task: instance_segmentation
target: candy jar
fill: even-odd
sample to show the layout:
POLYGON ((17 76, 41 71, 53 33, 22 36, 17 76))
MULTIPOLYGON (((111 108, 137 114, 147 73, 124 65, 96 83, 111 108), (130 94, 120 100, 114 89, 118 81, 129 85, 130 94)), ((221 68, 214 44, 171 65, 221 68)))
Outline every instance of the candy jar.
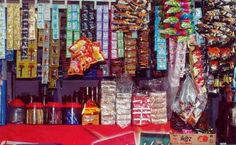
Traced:
POLYGON ((63 124, 71 125, 75 125, 80 124, 81 112, 81 105, 77 103, 67 103, 64 105, 63 112, 63 124))
POLYGON ((13 124, 24 124, 25 122, 25 104, 19 99, 15 99, 13 100, 9 103, 8 110, 9 113, 8 118, 8 123, 13 124))
POLYGON ((44 122, 43 123, 44 118, 43 107, 42 103, 30 103, 26 106, 27 110, 27 115, 26 124, 34 124, 32 125, 39 124, 43 124, 44 122))
POLYGON ((62 104, 57 102, 48 102, 45 107, 45 123, 48 124, 62 124, 62 104))

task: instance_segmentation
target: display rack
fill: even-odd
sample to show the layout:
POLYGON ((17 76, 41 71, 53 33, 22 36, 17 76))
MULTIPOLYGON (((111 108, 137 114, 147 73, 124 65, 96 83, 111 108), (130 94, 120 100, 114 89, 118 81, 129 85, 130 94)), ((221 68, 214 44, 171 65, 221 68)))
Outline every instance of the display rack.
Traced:
MULTIPOLYGON (((96 10, 97 3, 101 2, 105 2, 109 4, 109 8, 111 8, 111 4, 117 1, 115 0, 51 0, 47 1, 43 0, 28 0, 26 1, 34 3, 36 8, 37 8, 38 3, 47 3, 51 5, 56 4, 58 5, 59 9, 65 9, 67 8, 67 4, 72 3, 78 3, 81 7, 82 3, 83 2, 94 2, 94 6, 96 10)), ((5 6, 6 7, 8 6, 6 5, 10 2, 18 2, 21 6, 24 0, 17 0, 19 1, 13 0, 15 1, 11 0, 4 0, 3 3, 5 6)))

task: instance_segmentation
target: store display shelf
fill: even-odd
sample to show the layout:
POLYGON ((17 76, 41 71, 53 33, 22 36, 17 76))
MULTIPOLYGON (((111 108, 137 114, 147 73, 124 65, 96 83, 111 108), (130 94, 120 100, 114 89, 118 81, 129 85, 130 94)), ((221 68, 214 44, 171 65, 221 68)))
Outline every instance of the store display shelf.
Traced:
POLYGON ((137 136, 139 132, 170 132, 170 123, 161 125, 148 125, 140 127, 138 126, 130 126, 123 128, 117 125, 88 125, 84 126, 80 125, 17 125, 9 124, 4 126, 0 126, 0 142, 7 140, 14 141, 32 142, 47 143, 59 143, 65 145, 88 145, 97 140, 129 132, 135 132, 137 136))

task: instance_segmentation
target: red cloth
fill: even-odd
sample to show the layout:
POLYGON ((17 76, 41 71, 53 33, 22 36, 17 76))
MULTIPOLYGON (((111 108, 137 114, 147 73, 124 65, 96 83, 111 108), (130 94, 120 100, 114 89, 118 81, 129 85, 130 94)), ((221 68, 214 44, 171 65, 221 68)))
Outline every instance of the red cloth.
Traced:
POLYGON ((50 143, 60 143, 64 145, 89 145, 93 143, 95 141, 116 135, 133 131, 137 132, 142 131, 152 131, 156 132, 161 131, 167 131, 167 133, 170 129, 170 124, 165 124, 167 125, 150 125, 141 127, 129 126, 123 129, 116 125, 106 125, 108 126, 102 125, 90 125, 84 126, 76 125, 72 126, 66 125, 54 125, 56 126, 50 125, 12 125, 0 126, 0 142, 4 140, 17 141, 27 142, 50 143))

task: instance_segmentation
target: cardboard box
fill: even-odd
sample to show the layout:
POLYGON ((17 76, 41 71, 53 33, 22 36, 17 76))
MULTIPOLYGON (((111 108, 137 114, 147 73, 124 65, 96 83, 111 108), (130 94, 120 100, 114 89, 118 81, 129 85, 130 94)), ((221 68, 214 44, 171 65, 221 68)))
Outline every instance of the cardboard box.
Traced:
POLYGON ((216 134, 172 134, 171 133, 170 138, 171 145, 216 145, 216 134))

